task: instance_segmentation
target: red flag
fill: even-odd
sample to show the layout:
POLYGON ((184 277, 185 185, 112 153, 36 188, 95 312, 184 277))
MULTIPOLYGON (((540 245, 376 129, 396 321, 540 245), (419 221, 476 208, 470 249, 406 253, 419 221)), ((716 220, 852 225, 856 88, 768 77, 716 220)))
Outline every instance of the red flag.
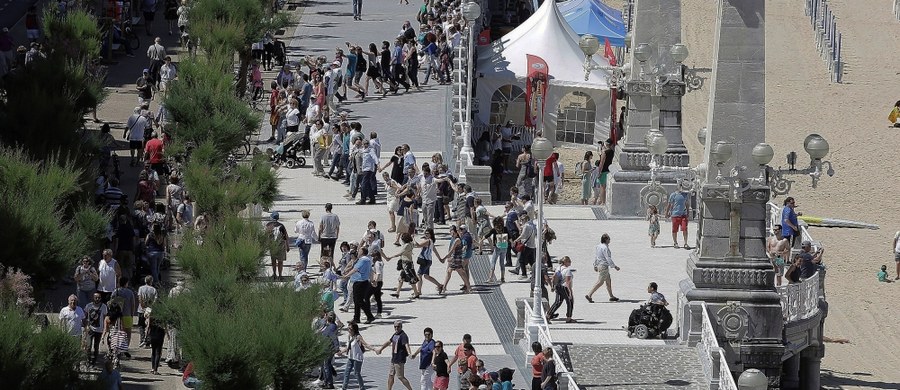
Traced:
MULTIPOLYGON (((611 144, 615 146, 618 140, 617 121, 617 93, 616 88, 611 88, 610 92, 611 96, 610 121, 611 126, 610 133, 611 144)), ((609 38, 604 38, 604 56, 609 62, 610 66, 616 66, 617 61, 615 55, 608 39, 609 38)))
POLYGON ((490 34, 490 30, 491 29, 487 28, 483 30, 482 30, 478 37, 477 41, 477 45, 480 46, 486 46, 490 44, 491 42, 490 34))
POLYGON ((610 65, 612 66, 616 66, 617 61, 615 55, 608 39, 609 38, 604 38, 605 43, 604 50, 604 57, 608 59, 610 65))
POLYGON ((537 56, 526 54, 527 60, 526 95, 525 126, 532 127, 536 127, 540 123, 539 116, 543 117, 545 99, 549 77, 549 71, 547 63, 541 58, 537 56))

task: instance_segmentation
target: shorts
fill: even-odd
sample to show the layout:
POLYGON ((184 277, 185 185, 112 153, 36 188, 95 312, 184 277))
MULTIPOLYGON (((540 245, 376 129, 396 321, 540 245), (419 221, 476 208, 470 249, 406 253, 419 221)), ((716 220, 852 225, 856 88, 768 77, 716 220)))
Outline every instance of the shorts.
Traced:
POLYGON ((449 385, 449 376, 436 376, 433 382, 434 388, 441 389, 448 389, 449 385))
POLYGON ((419 265, 417 272, 417 274, 421 276, 430 275, 430 268, 432 264, 432 261, 428 260, 429 261, 426 261, 424 265, 419 265))
POLYGON ((276 252, 271 252, 270 256, 273 261, 282 261, 282 262, 286 260, 286 252, 276 252))
POLYGON ((551 175, 545 175, 544 178, 544 182, 552 182, 554 181, 554 177, 551 173, 551 175))
POLYGON ((144 147, 144 141, 140 140, 130 140, 129 143, 129 149, 143 149, 144 147))
POLYGON ((389 376, 395 376, 398 378, 405 378, 405 364, 395 363, 391 363, 391 365, 389 371, 389 376))
POLYGON ((610 278, 609 267, 605 265, 602 266, 596 267, 595 268, 595 269, 598 273, 598 282, 609 282, 610 278))
POLYGON ((895 261, 899 263, 900 263, 900 253, 895 253, 895 261))
POLYGON ((359 84, 360 81, 364 73, 362 72, 355 72, 353 78, 352 77, 353 83, 354 84, 359 84))
POLYGON ((672 224, 672 232, 677 233, 680 227, 681 231, 687 232, 688 220, 686 215, 684 216, 671 216, 672 224))
POLYGON ((608 174, 610 172, 602 172, 599 177, 598 180, 598 181, 601 186, 605 186, 607 184, 608 174))
POLYGON ((134 317, 129 315, 130 316, 123 316, 122 319, 122 324, 123 328, 127 329, 131 329, 133 326, 133 321, 134 317))

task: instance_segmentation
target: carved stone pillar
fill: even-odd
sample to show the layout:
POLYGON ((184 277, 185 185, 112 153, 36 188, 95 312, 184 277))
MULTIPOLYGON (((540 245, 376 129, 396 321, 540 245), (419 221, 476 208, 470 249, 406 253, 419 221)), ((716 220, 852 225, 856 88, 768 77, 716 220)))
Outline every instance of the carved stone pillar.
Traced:
POLYGON ((795 355, 783 362, 782 369, 783 375, 781 385, 781 390, 795 390, 799 388, 800 355, 795 355))
MULTIPOLYGON (((668 139, 668 152, 660 158, 663 165, 687 167, 689 163, 689 157, 682 139, 682 98, 685 92, 685 84, 674 80, 656 88, 656 76, 651 75, 656 68, 661 72, 657 76, 681 71, 672 59, 670 52, 671 46, 681 42, 681 0, 636 0, 634 6, 633 45, 628 60, 631 64, 631 71, 625 90, 627 97, 627 119, 625 123, 625 136, 620 142, 621 150, 617 152, 621 170, 613 175, 613 181, 609 186, 609 203, 612 214, 619 216, 643 216, 645 211, 640 200, 641 189, 650 181, 649 165, 651 157, 643 139, 651 129, 659 129, 668 139), (644 66, 645 76, 641 78, 641 65, 633 56, 633 48, 640 43, 650 44, 652 54, 644 66)), ((670 190, 674 189, 675 179, 672 175, 658 178, 670 190)))
POLYGON ((821 360, 823 353, 820 353, 820 349, 816 347, 808 347, 800 353, 799 381, 801 390, 816 390, 820 389, 820 370, 821 360))
MULTIPOLYGON (((766 226, 766 204, 770 197, 769 187, 756 185, 754 180, 759 173, 751 156, 752 147, 765 140, 765 0, 718 0, 718 13, 715 45, 716 51, 711 87, 706 156, 709 165, 705 184, 699 189, 700 216, 699 249, 693 253, 687 265, 688 279, 680 285, 687 302, 705 301, 718 339, 733 372, 741 372, 750 368, 760 369, 768 378, 770 387, 779 387, 784 349, 782 340, 783 322, 780 298, 774 287, 774 272, 765 252, 766 226), (731 144, 734 152, 722 166, 720 180, 711 147, 720 141, 731 144)), ((685 311, 697 306, 685 305, 685 311)))

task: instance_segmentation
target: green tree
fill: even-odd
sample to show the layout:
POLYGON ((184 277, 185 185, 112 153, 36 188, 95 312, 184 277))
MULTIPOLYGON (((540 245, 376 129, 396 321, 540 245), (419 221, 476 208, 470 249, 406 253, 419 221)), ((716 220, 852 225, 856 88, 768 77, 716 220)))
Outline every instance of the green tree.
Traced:
POLYGON ((238 96, 243 96, 247 89, 247 76, 252 59, 251 46, 254 42, 261 40, 268 31, 275 31, 288 25, 288 19, 283 13, 272 13, 271 0, 198 0, 192 7, 190 15, 192 30, 198 34, 205 50, 211 54, 220 55, 224 54, 231 58, 236 53, 239 60, 237 82, 235 91, 238 96))
POLYGON ((4 221, 0 233, 0 241, 10 244, 0 246, 0 261, 8 266, 18 268, 31 277, 39 286, 68 273, 77 258, 95 248, 104 235, 109 218, 106 214, 95 209, 84 199, 81 184, 82 171, 75 168, 73 163, 51 158, 38 162, 30 160, 23 150, 0 147, 0 221, 4 221))
POLYGON ((81 129, 83 116, 99 104, 105 96, 102 83, 104 75, 95 72, 91 62, 99 55, 99 33, 95 19, 83 11, 73 9, 64 19, 48 14, 44 18, 44 33, 50 38, 46 58, 38 59, 21 71, 10 74, 4 85, 7 98, 0 101, 0 137, 1 143, 24 147, 28 155, 38 160, 54 154, 60 154, 60 161, 77 160, 80 166, 86 166, 93 158, 97 147, 81 129))

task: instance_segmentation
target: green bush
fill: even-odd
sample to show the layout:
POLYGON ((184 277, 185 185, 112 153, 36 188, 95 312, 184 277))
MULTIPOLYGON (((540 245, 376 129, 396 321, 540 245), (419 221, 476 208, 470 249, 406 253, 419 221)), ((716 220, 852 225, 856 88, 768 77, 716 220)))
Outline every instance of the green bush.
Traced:
POLYGON ((5 388, 26 390, 80 388, 88 385, 79 379, 78 365, 83 357, 79 340, 57 327, 51 327, 39 331, 33 320, 25 317, 13 308, 0 309, 0 380, 5 388))
POLYGON ((0 148, 0 220, 4 224, 0 232, 0 242, 16 244, 0 246, 0 257, 5 265, 21 269, 26 274, 32 277, 35 284, 43 285, 53 278, 59 278, 67 274, 78 258, 92 249, 104 235, 109 216, 93 208, 81 198, 81 181, 82 172, 69 163, 50 158, 42 162, 35 162, 26 157, 23 149, 0 148))
POLYGON ((203 279, 210 277, 221 278, 231 282, 252 280, 258 275, 262 257, 266 249, 265 242, 259 223, 242 219, 232 215, 213 221, 205 232, 202 245, 198 244, 191 235, 186 236, 181 247, 178 252, 177 258, 183 270, 194 278, 203 279))

